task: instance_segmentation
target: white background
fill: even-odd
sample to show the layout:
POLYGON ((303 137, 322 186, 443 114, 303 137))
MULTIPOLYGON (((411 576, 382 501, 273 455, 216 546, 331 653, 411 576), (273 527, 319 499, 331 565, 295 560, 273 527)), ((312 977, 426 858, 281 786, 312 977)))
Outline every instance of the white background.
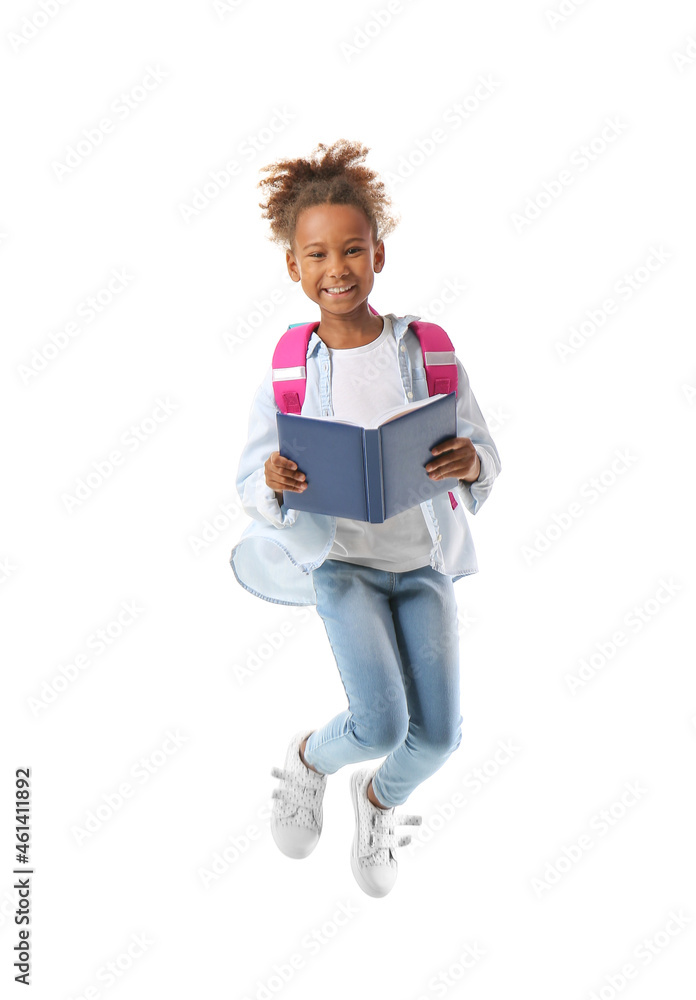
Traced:
POLYGON ((693 997, 696 698, 693 652, 694 245, 696 19, 690 2, 544 2, 326 4, 165 2, 44 3, 7 0, 2 8, 0 273, 2 280, 2 584, 3 651, 0 909, 0 976, 11 984, 14 943, 14 770, 32 767, 32 977, 35 997, 269 996, 538 998, 693 997), (345 706, 344 691, 317 612, 262 602, 238 586, 227 560, 246 523, 233 485, 253 395, 286 324, 315 319, 315 307, 290 280, 258 206, 260 167, 342 137, 366 143, 403 220, 386 242, 386 263, 370 298, 377 311, 418 314, 448 329, 500 452, 503 472, 472 526, 481 572, 454 585, 462 617, 462 746, 439 772, 414 792, 403 810, 423 815, 389 896, 372 900, 357 887, 348 864, 353 822, 346 767, 328 781, 321 843, 302 863, 282 856, 269 835, 272 777, 295 730, 321 725, 345 706), (211 181, 235 158, 241 167, 223 188, 211 181), (591 657, 588 679, 572 694, 568 680, 591 657), (572 181, 552 198, 544 190, 565 169, 572 181), (260 303, 283 297, 252 330, 260 303), (84 305, 92 295, 103 303, 88 321, 84 305), (120 94, 132 95, 128 115, 117 115, 120 94), (574 350, 558 350, 584 322, 574 350), (463 289, 443 306, 446 282, 463 289), (99 629, 109 629, 107 646, 94 648, 99 629), (608 122, 618 123, 610 142, 600 138, 608 122), (269 656, 269 637, 289 634, 269 656))

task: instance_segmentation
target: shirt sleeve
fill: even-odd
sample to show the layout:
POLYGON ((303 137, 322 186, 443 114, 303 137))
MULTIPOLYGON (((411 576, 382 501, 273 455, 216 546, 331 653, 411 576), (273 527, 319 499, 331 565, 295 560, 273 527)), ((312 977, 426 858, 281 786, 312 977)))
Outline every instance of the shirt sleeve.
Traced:
POLYGON ((470 484, 460 479, 457 491, 466 508, 471 514, 476 514, 490 493, 495 479, 501 470, 500 457, 470 385, 468 376, 460 361, 456 358, 458 373, 457 409, 457 436, 470 438, 478 455, 481 467, 478 478, 470 484))
POLYGON ((255 393, 249 418, 247 440, 241 455, 237 473, 236 486, 244 511, 255 520, 268 522, 280 528, 288 527, 294 523, 300 511, 278 504, 275 491, 266 484, 264 465, 272 452, 278 450, 278 439, 276 417, 278 410, 272 386, 272 369, 270 365, 263 381, 255 393))

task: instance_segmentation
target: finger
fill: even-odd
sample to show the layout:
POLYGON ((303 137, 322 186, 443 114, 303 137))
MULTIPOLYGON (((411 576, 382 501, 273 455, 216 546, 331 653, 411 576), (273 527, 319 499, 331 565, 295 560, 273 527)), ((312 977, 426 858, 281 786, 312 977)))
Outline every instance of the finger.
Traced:
POLYGON ((461 455, 452 451, 444 454, 436 460, 426 464, 425 468, 427 472, 440 472, 444 469, 453 465, 453 464, 460 465, 464 464, 461 455))
POLYGON ((452 450, 463 446, 466 440, 466 439, 455 437, 440 443, 430 450, 432 454, 440 454, 445 451, 452 450))
POLYGON ((275 458, 272 458, 272 464, 279 468, 285 468, 293 470, 297 469, 296 463, 290 459, 281 455, 278 453, 275 458))
POLYGON ((427 471, 433 471, 447 462, 458 461, 463 461, 461 450, 467 443, 462 439, 451 439, 455 443, 450 446, 447 442, 435 447, 431 451, 438 459, 428 462, 425 467, 427 471))
POLYGON ((280 456, 280 458, 283 464, 277 463, 274 464, 274 473, 277 475, 289 476, 300 481, 306 478, 304 473, 298 469, 296 463, 293 462, 280 456))
POLYGON ((438 454, 438 458, 430 461, 425 466, 427 472, 434 471, 448 461, 451 461, 452 457, 452 452, 445 449, 442 453, 438 454))
POLYGON ((464 467, 460 461, 450 462, 441 465, 430 473, 431 478, 446 478, 450 477, 461 478, 464 467))
POLYGON ((301 480, 294 476, 288 474, 286 475, 276 473, 272 478, 274 484, 271 488, 278 489, 291 489, 297 491, 303 488, 307 485, 305 479, 304 474, 301 480))
POLYGON ((277 485, 270 487, 275 492, 296 492, 300 493, 304 492, 306 488, 306 484, 302 484, 301 486, 286 484, 284 485, 277 485))

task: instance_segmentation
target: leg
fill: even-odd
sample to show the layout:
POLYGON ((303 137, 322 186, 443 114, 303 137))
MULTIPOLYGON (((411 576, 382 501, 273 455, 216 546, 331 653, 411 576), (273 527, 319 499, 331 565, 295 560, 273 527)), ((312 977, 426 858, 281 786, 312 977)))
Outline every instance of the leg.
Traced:
POLYGON ((459 670, 459 639, 457 627, 457 606, 451 579, 428 566, 398 575, 392 603, 394 623, 403 671, 410 720, 406 739, 386 759, 378 770, 373 783, 377 798, 388 805, 402 805, 416 787, 439 769, 459 746, 462 738, 461 728, 459 670))
POLYGON ((394 574, 336 560, 326 560, 313 574, 318 612, 324 623, 348 701, 348 708, 310 735, 304 750, 305 762, 324 774, 333 773, 344 765, 376 758, 388 753, 404 739, 408 725, 408 714, 398 649, 389 599, 394 574))
MULTIPOLYGON (((304 753, 308 737, 307 737, 300 743, 299 750, 299 756, 305 766, 317 773, 321 773, 314 767, 305 760, 304 753)), ((372 804, 377 807, 385 809, 390 807, 383 806, 377 799, 372 789, 372 781, 370 781, 367 788, 367 795, 372 804)))
POLYGON ((299 750, 299 754, 300 758, 305 766, 317 773, 321 773, 312 765, 307 763, 304 756, 304 752, 306 745, 308 737, 304 737, 306 738, 300 743, 299 750))

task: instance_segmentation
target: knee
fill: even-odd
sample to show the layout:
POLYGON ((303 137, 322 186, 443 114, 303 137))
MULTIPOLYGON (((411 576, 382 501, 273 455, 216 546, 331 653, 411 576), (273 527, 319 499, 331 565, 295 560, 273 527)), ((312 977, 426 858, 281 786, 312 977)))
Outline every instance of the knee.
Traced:
POLYGON ((375 756, 381 756, 389 754, 405 740, 408 732, 409 718, 405 705, 395 704, 380 714, 376 714, 373 721, 363 732, 363 741, 368 745, 375 756))
POLYGON ((462 725, 463 719, 461 714, 458 719, 448 725, 443 724, 434 729, 425 731, 420 735, 419 742, 434 757, 447 758, 458 749, 462 740, 462 725))

